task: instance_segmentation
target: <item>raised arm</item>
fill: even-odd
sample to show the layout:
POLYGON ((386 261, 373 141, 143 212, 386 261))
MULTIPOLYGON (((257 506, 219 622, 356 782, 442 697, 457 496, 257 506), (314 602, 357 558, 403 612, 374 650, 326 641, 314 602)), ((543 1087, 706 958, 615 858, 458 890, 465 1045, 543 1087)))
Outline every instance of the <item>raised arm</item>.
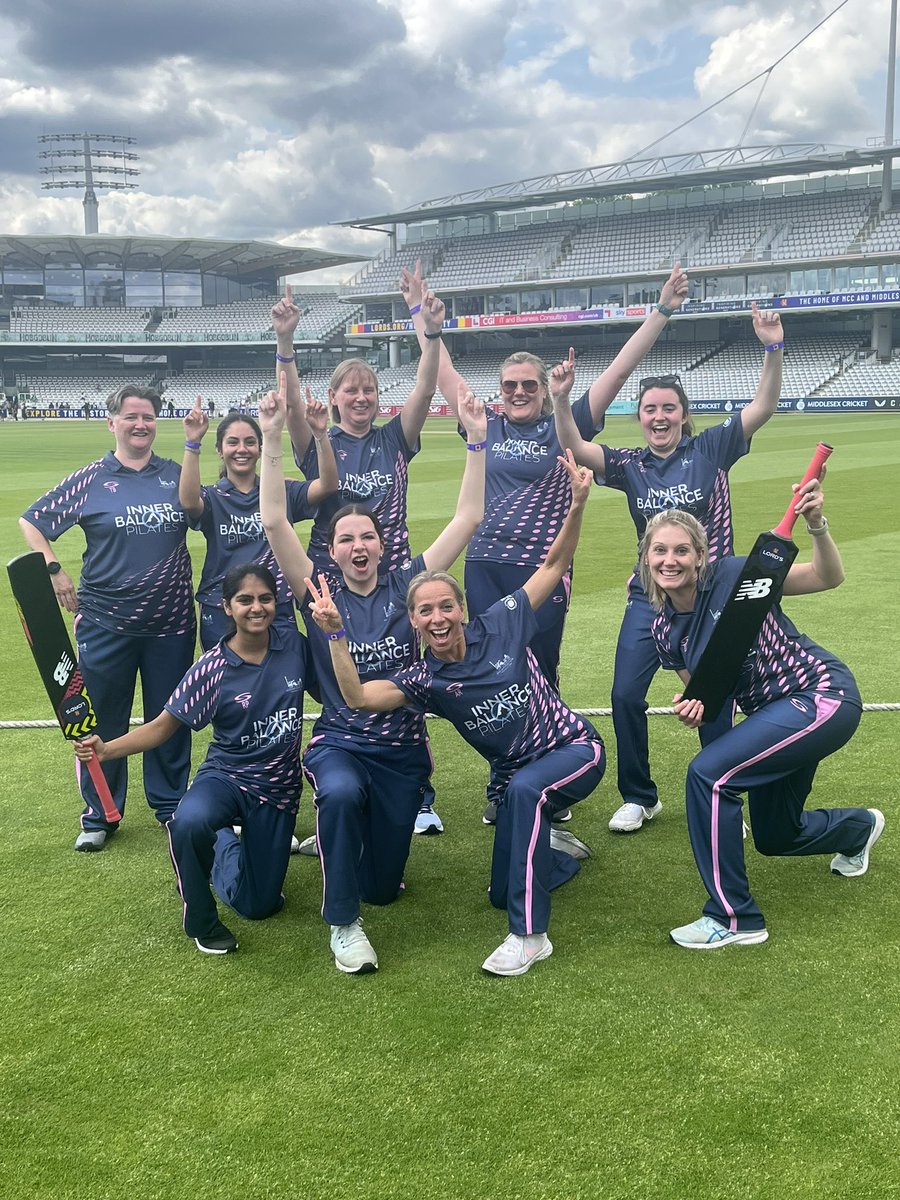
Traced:
POLYGON ((299 309, 293 302, 291 284, 285 284, 285 296, 273 306, 271 313, 272 326, 276 334, 276 378, 285 375, 287 385, 286 400, 287 407, 286 420, 288 430, 298 461, 302 460, 308 448, 312 432, 306 420, 293 340, 300 316, 299 309))
POLYGON ((465 548, 483 518, 484 508, 487 419, 483 403, 469 391, 461 391, 458 401, 459 420, 464 425, 467 437, 466 463, 454 516, 432 545, 423 553, 427 569, 448 570, 465 548))
POLYGON ((332 664, 338 684, 345 702, 351 708, 369 711, 392 711, 405 705, 408 699, 403 692, 388 680, 373 680, 361 684, 355 663, 349 651, 341 616, 334 603, 325 577, 320 575, 318 590, 310 577, 305 579, 304 584, 311 598, 309 606, 312 617, 329 639, 332 664))
POLYGON ((91 736, 75 741, 75 752, 80 761, 87 762, 94 756, 101 762, 121 758, 155 749, 164 743, 178 730, 184 727, 171 713, 164 709, 156 718, 109 742, 104 742, 99 736, 91 736))
MULTIPOLYGON (((406 300, 420 347, 424 351, 426 345, 425 332, 425 321, 421 311, 422 300, 428 288, 422 277, 422 261, 417 259, 414 272, 410 272, 405 268, 401 269, 400 290, 406 300)), ((470 385, 456 369, 445 345, 441 339, 439 349, 439 358, 437 380, 437 386, 450 407, 453 414, 458 420, 458 398, 461 384, 467 392, 470 385)))
POLYGON ((306 398, 306 420, 315 442, 319 473, 318 478, 311 482, 307 494, 311 504, 318 504, 324 499, 338 490, 340 483, 338 469, 331 441, 327 434, 328 418, 328 408, 326 404, 315 399, 307 387, 306 398))
POLYGON ((185 446, 179 483, 179 502, 190 518, 195 520, 201 516, 203 511, 203 503, 201 495, 200 464, 201 443, 209 428, 209 419, 202 409, 202 396, 196 395, 194 406, 183 419, 185 438, 185 446))
POLYGON ((441 300, 426 289, 423 295, 419 315, 423 323, 422 349, 417 369, 416 384, 406 400, 401 415, 401 424, 407 444, 410 448, 414 447, 421 433, 437 386, 438 370, 445 306, 441 300))
POLYGON ((282 435, 286 418, 286 377, 281 373, 278 392, 270 392, 259 402, 259 423, 264 436, 260 465, 260 513, 266 537, 290 587, 297 597, 303 596, 306 577, 312 573, 313 565, 287 517, 285 483, 283 468, 283 444, 282 435))
POLYGON ((812 560, 808 563, 794 563, 789 570, 783 589, 784 595, 796 595, 811 594, 836 588, 842 583, 845 577, 840 553, 831 536, 827 520, 824 515, 824 495, 819 480, 814 479, 802 488, 793 485, 798 498, 795 510, 805 521, 812 543, 812 560))
POLYGON ((588 394, 592 418, 595 426, 599 427, 607 410, 629 377, 654 345, 665 328, 669 319, 681 306, 688 294, 688 275, 677 262, 661 290, 659 303, 624 345, 609 365, 591 385, 588 394))
MULTIPOLYGON (((79 602, 74 582, 69 574, 61 568, 56 574, 50 575, 53 590, 60 607, 69 612, 74 613, 78 611, 79 602)), ((49 541, 38 528, 22 516, 18 523, 29 550, 41 552, 47 564, 58 561, 56 553, 49 541)))
POLYGON ((590 492, 592 481, 589 471, 576 465, 572 452, 567 450, 565 458, 559 460, 568 472, 572 491, 572 501, 566 518, 544 561, 523 586, 532 608, 536 610, 551 596, 557 585, 571 564, 580 534, 585 506, 590 492))
POLYGON ((557 437, 564 451, 571 452, 576 463, 602 475, 605 471, 605 455, 602 447, 583 438, 574 419, 570 404, 570 393, 574 382, 575 370, 575 350, 570 346, 567 360, 553 368, 549 377, 550 391, 553 403, 557 437))
POLYGON ((754 331, 765 348, 763 366, 754 399, 741 412, 741 419, 744 435, 748 439, 769 420, 776 410, 782 387, 784 349, 784 335, 779 312, 775 310, 759 311, 755 300, 752 305, 752 316, 754 331))

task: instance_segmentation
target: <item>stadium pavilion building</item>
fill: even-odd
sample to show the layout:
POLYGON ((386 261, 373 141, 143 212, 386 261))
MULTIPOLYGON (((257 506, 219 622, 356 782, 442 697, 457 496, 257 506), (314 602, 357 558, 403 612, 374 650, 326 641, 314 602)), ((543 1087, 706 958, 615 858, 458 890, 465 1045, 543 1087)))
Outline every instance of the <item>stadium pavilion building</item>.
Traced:
MULTIPOLYGON (((533 179, 429 201, 412 209, 363 217, 342 224, 383 230, 389 244, 343 287, 294 287, 302 316, 297 338, 301 371, 319 395, 335 362, 352 352, 366 357, 379 370, 385 411, 392 411, 411 386, 418 351, 397 285, 400 268, 421 259, 429 282, 448 304, 447 342, 462 371, 486 399, 497 395, 497 365, 513 349, 531 349, 552 364, 575 345, 581 383, 598 373, 655 302, 670 267, 678 260, 691 271, 691 297, 641 368, 640 375, 679 371, 698 412, 736 408, 750 399, 759 376, 759 352, 747 317, 752 300, 782 309, 789 334, 782 408, 800 410, 900 410, 900 319, 900 172, 885 189, 880 162, 897 147, 845 151, 817 144, 677 154, 533 179)), ((0 239, 3 299, 0 334, 4 390, 26 396, 38 411, 71 411, 109 391, 120 378, 138 375, 156 382, 178 412, 199 392, 220 407, 241 403, 272 383, 272 333, 267 314, 287 275, 358 261, 349 256, 266 243, 164 238, 12 237, 0 239)), ((620 409, 634 403, 635 379, 623 388, 620 409)))

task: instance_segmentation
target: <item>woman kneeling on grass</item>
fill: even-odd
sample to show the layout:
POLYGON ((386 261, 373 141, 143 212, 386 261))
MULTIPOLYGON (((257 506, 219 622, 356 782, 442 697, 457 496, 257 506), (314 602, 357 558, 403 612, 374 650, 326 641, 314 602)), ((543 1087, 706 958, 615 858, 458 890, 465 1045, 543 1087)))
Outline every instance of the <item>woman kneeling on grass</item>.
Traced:
MULTIPOLYGON (((850 878, 867 872, 870 850, 884 830, 884 816, 876 809, 854 808, 804 810, 819 762, 846 743, 859 725, 862 703, 853 675, 842 662, 798 631, 776 601, 742 667, 733 694, 747 718, 705 746, 689 765, 686 784, 687 819, 694 857, 709 895, 702 918, 670 932, 672 941, 685 948, 708 949, 767 941, 768 932, 761 912, 749 890, 744 861, 741 794, 746 791, 755 846, 761 853, 780 857, 832 853, 831 871, 850 878)), ((658 514, 648 522, 640 549, 641 584, 658 613, 652 629, 663 666, 676 671, 688 683, 746 560, 730 557, 709 563, 706 533, 694 516, 675 510, 658 514)), ((841 559, 823 514, 823 495, 815 479, 797 492, 796 512, 805 516, 812 541, 812 562, 791 566, 782 589, 784 595, 803 595, 836 588, 844 578, 841 559)), ((675 712, 686 726, 698 729, 704 714, 700 700, 683 700, 675 696, 675 712)))
POLYGON ((529 644, 536 630, 535 612, 551 595, 572 561, 591 484, 590 473, 576 466, 570 453, 564 461, 571 483, 573 504, 544 561, 520 588, 491 605, 482 615, 465 625, 463 594, 456 580, 442 571, 424 570, 410 582, 407 597, 408 617, 426 647, 425 658, 386 678, 362 683, 343 636, 343 618, 331 597, 327 580, 320 576, 320 590, 306 580, 312 598, 311 615, 328 637, 334 671, 346 703, 352 708, 384 713, 407 706, 420 713, 431 711, 449 719, 464 739, 488 760, 500 788, 489 895, 495 907, 508 909, 510 934, 482 965, 490 975, 520 975, 553 952, 547 933, 551 890, 572 878, 590 851, 570 833, 550 827, 553 813, 587 797, 601 781, 605 767, 604 745, 595 729, 563 703, 542 674, 529 644))
POLYGON ((76 753, 83 762, 95 754, 101 762, 155 749, 184 726, 196 732, 212 722, 214 736, 204 761, 166 826, 171 854, 183 903, 183 927, 202 953, 225 954, 237 949, 237 940, 219 918, 210 880, 220 899, 245 919, 262 919, 279 911, 284 903, 282 887, 287 869, 302 783, 300 761, 304 684, 307 673, 306 639, 295 629, 273 626, 277 609, 277 584, 270 570, 256 562, 231 567, 222 582, 223 606, 235 629, 198 660, 172 694, 163 711, 151 722, 107 743, 93 736, 76 743, 76 753), (238 838, 231 827, 242 825, 242 838, 238 838))
MULTIPOLYGON (((360 922, 360 902, 386 906, 399 896, 416 820, 430 783, 432 763, 424 717, 410 710, 379 719, 345 704, 332 669, 328 638, 347 636, 342 647, 367 679, 380 679, 417 661, 418 644, 405 607, 408 581, 424 569, 448 569, 464 549, 483 516, 486 420, 483 405, 469 392, 460 396, 460 418, 467 432, 468 450, 455 515, 424 554, 382 570, 388 551, 384 528, 374 511, 353 502, 334 513, 326 537, 332 568, 318 576, 334 601, 337 624, 327 638, 306 613, 311 658, 322 697, 322 710, 302 762, 314 789, 317 849, 323 876, 322 916, 330 927, 330 945, 336 968, 347 974, 370 974, 378 968, 378 957, 360 922)), ((282 377, 281 390, 259 401, 263 444, 260 499, 266 537, 295 596, 302 596, 315 566, 286 516, 281 445, 287 410, 286 380, 282 377)))

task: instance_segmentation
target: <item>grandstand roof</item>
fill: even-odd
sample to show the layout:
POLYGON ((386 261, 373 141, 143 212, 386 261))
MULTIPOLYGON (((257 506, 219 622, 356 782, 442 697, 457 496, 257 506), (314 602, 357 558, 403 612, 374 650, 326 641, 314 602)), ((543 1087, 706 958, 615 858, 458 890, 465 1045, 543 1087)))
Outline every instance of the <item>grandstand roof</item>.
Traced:
POLYGON ((900 156, 900 145, 857 148, 822 144, 804 143, 767 146, 747 146, 665 155, 591 167, 525 179, 441 197, 401 211, 335 223, 355 227, 388 224, 406 224, 417 221, 597 197, 740 182, 877 165, 890 155, 900 156))
POLYGON ((287 246, 272 242, 253 240, 236 241, 200 238, 149 237, 113 237, 95 234, 82 236, 47 235, 19 236, 0 236, 0 265, 46 267, 72 265, 91 266, 97 263, 147 269, 152 266, 171 271, 207 271, 239 276, 273 269, 281 276, 358 262, 367 257, 356 252, 345 254, 308 247, 287 246))

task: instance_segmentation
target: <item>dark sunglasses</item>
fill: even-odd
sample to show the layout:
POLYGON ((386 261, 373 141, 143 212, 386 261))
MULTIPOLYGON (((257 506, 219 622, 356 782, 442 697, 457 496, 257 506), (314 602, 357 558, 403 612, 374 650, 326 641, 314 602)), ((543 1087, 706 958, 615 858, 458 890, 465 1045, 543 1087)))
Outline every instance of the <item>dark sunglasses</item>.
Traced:
POLYGON ((535 394, 538 390, 540 386, 539 380, 529 379, 520 381, 508 380, 502 380, 500 384, 501 389, 506 395, 513 395, 520 386, 524 392, 531 395, 535 394))
POLYGON ((663 388, 672 388, 683 392, 683 386, 679 375, 675 374, 646 377, 639 381, 639 387, 640 395, 643 395, 649 389, 658 387, 663 388))

